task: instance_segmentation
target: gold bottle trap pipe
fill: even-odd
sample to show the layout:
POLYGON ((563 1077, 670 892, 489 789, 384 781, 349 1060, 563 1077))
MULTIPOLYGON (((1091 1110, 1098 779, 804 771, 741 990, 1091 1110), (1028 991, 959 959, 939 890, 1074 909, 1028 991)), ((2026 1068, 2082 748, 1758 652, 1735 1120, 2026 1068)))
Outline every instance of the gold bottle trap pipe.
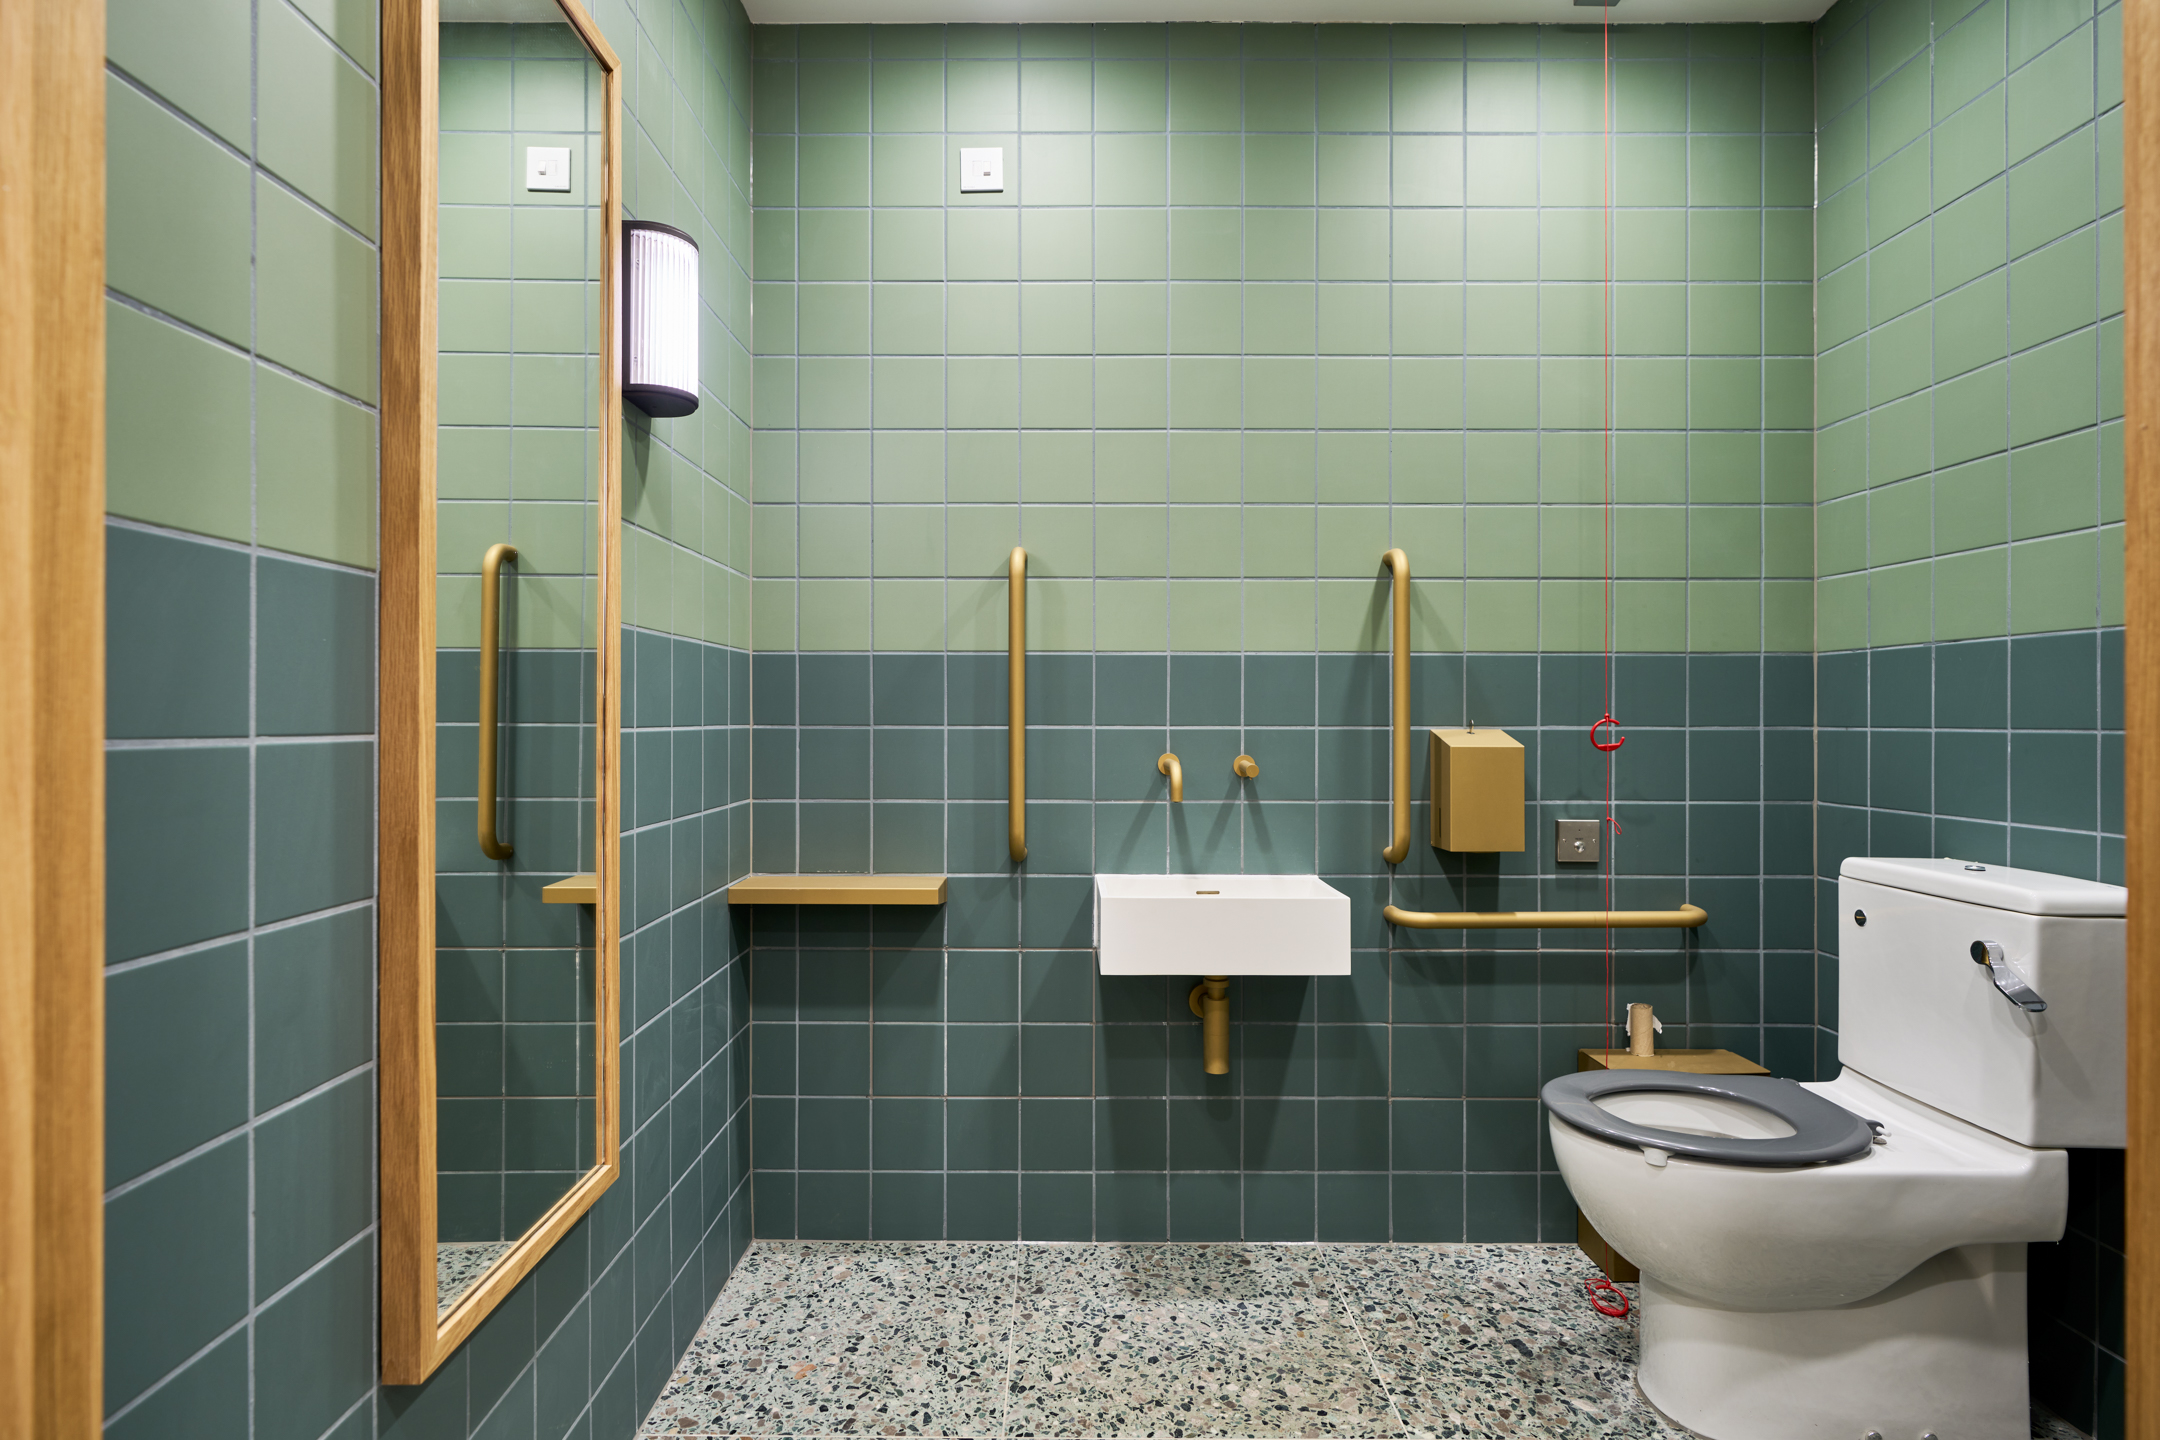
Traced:
POLYGON ((1225 1075, 1229 1069, 1229 1005, 1227 997, 1228 976, 1204 976, 1188 995, 1189 1008, 1203 1021, 1203 1070, 1209 1075, 1225 1075))

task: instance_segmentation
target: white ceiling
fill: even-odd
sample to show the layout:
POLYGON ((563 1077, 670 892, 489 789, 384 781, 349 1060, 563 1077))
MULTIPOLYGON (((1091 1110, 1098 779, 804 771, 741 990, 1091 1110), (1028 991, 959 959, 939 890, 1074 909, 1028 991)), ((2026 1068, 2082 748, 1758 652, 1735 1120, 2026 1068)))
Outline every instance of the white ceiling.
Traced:
POLYGON ((1113 23, 1186 21, 1596 24, 1608 16, 1615 23, 1806 22, 1820 18, 1831 0, 1621 0, 1608 10, 1561 0, 748 0, 747 9, 753 23, 928 23, 1011 22, 1113 23))

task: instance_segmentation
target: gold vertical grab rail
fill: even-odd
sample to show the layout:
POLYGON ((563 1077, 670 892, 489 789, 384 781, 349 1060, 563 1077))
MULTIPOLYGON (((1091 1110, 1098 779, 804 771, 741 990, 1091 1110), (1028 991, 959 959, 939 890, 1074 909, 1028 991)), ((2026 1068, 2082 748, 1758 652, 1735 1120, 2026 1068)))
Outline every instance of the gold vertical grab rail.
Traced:
POLYGON ((491 544, 483 556, 482 569, 478 736, 478 842, 485 856, 496 861, 511 858, 514 849, 497 836, 497 771, 499 690, 500 572, 503 561, 516 561, 519 551, 509 543, 491 544))
POLYGON ((1383 849, 1383 858, 1391 865, 1401 863, 1407 855, 1410 841, 1410 567, 1405 551, 1391 547, 1381 560, 1392 573, 1391 747, 1392 757, 1391 796, 1392 843, 1383 849))
POLYGON ((1026 599, 1027 553, 1023 547, 1015 547, 1009 556, 1008 675, 1008 803, 1009 853, 1015 863, 1027 859, 1026 824, 1026 599))

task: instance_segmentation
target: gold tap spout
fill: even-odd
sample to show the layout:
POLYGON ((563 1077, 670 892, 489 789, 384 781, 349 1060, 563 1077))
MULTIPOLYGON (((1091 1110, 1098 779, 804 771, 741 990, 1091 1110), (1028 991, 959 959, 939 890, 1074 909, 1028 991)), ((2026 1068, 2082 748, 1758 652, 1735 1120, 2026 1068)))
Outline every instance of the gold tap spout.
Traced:
POLYGON ((1240 777, 1249 779, 1256 778, 1259 772, 1258 764, 1254 758, 1246 754, 1240 754, 1233 763, 1234 774, 1240 777))
POLYGON ((1170 778, 1170 799, 1175 802, 1183 802, 1183 781, 1181 761, 1174 753, 1166 752, 1158 758, 1158 771, 1170 778))
POLYGON ((1228 976, 1202 977, 1189 994, 1188 1005, 1203 1021, 1203 1070, 1210 1075, 1228 1074, 1229 1010, 1227 995, 1228 976))

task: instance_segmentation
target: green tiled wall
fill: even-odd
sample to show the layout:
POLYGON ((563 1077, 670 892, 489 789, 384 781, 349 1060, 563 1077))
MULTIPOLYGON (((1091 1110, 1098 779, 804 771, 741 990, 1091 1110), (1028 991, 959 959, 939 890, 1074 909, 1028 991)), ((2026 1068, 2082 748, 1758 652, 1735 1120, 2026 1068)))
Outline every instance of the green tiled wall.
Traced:
POLYGON ((747 968, 712 892, 726 878, 731 795, 730 718, 747 719, 747 666, 729 599, 727 486, 747 470, 746 397, 734 404, 731 316, 747 313, 749 91, 748 22, 732 0, 599 5, 596 16, 624 61, 629 205, 697 232, 707 261, 706 408, 695 420, 626 426, 632 539, 626 544, 626 683, 626 756, 659 742, 628 788, 657 785, 669 815, 623 800, 633 927, 625 942, 625 1174, 588 1216, 424 1387, 377 1386, 373 1110, 378 12, 371 0, 112 0, 109 10, 109 555, 107 1425, 115 1440, 197 1434, 253 1440, 630 1435, 747 1239, 747 968))
MULTIPOLYGON (((1577 935, 1391 933, 1380 908, 1594 908, 1595 878, 1553 862, 1551 820, 1598 813, 1604 777, 1585 732, 1599 714, 1603 291, 1599 31, 1585 27, 1052 26, 759 30, 754 843, 758 871, 946 871, 951 899, 934 914, 760 910, 753 953, 758 1234, 911 1238, 1567 1239, 1574 1210, 1545 1149, 1536 1088, 1601 1036, 1602 959, 1577 935), (1091 899, 1095 871, 1317 872, 1353 898, 1350 978, 1237 982, 1232 1074, 1203 1077, 1183 983, 1096 976, 1091 899), (1420 802, 1410 861, 1386 867, 1385 546, 1404 545, 1418 579, 1412 723, 1506 725, 1529 748, 1530 851, 1498 858, 1435 853, 1420 802), (1029 860, 1014 867, 1005 847, 1005 555, 1015 542, 1031 551, 1029 860), (1006 192, 958 194, 961 145, 1004 147, 1006 192), (1168 805, 1154 757, 1169 748, 1185 761, 1186 802, 1168 805), (1240 750, 1260 761, 1256 782, 1231 777, 1240 750)), ((1810 833, 1812 66, 1804 27, 1649 27, 1615 32, 1614 464, 1618 710, 1630 732, 1619 766, 1619 904, 1704 903, 1714 921, 1692 937, 1640 932, 1624 941, 1614 998, 1656 1002, 1673 1044, 1728 1045, 1794 1076, 1816 1072, 1810 833)))
MULTIPOLYGON (((1377 643, 1377 555, 1403 544, 1418 569, 1421 649, 1506 651, 1598 649, 1603 345, 1598 31, 1568 27, 1047 26, 758 29, 757 640, 760 649, 1000 649, 1006 549, 1031 549, 1033 645, 1066 650, 1359 650, 1377 643), (964 143, 1005 149, 1005 192, 961 196, 955 152, 964 143)), ((1618 644, 1635 651, 1805 649, 1809 642, 1810 64, 1804 27, 1648 27, 1615 31, 1614 419, 1618 644)))
MULTIPOLYGON (((1818 868, 1822 904, 1834 904, 1837 867, 1849 854, 1948 855, 2120 882, 2122 876, 2121 5, 2078 0, 1845 1, 1816 26, 1820 118, 1818 546, 1818 868)), ((2035 1398, 2091 1434, 2122 1433, 2121 1154, 2074 1154, 2070 1232, 2060 1244, 2033 1247, 2030 1320, 2035 1398)), ((1836 993, 1825 984, 1821 1019, 1834 1026, 1836 993)))

